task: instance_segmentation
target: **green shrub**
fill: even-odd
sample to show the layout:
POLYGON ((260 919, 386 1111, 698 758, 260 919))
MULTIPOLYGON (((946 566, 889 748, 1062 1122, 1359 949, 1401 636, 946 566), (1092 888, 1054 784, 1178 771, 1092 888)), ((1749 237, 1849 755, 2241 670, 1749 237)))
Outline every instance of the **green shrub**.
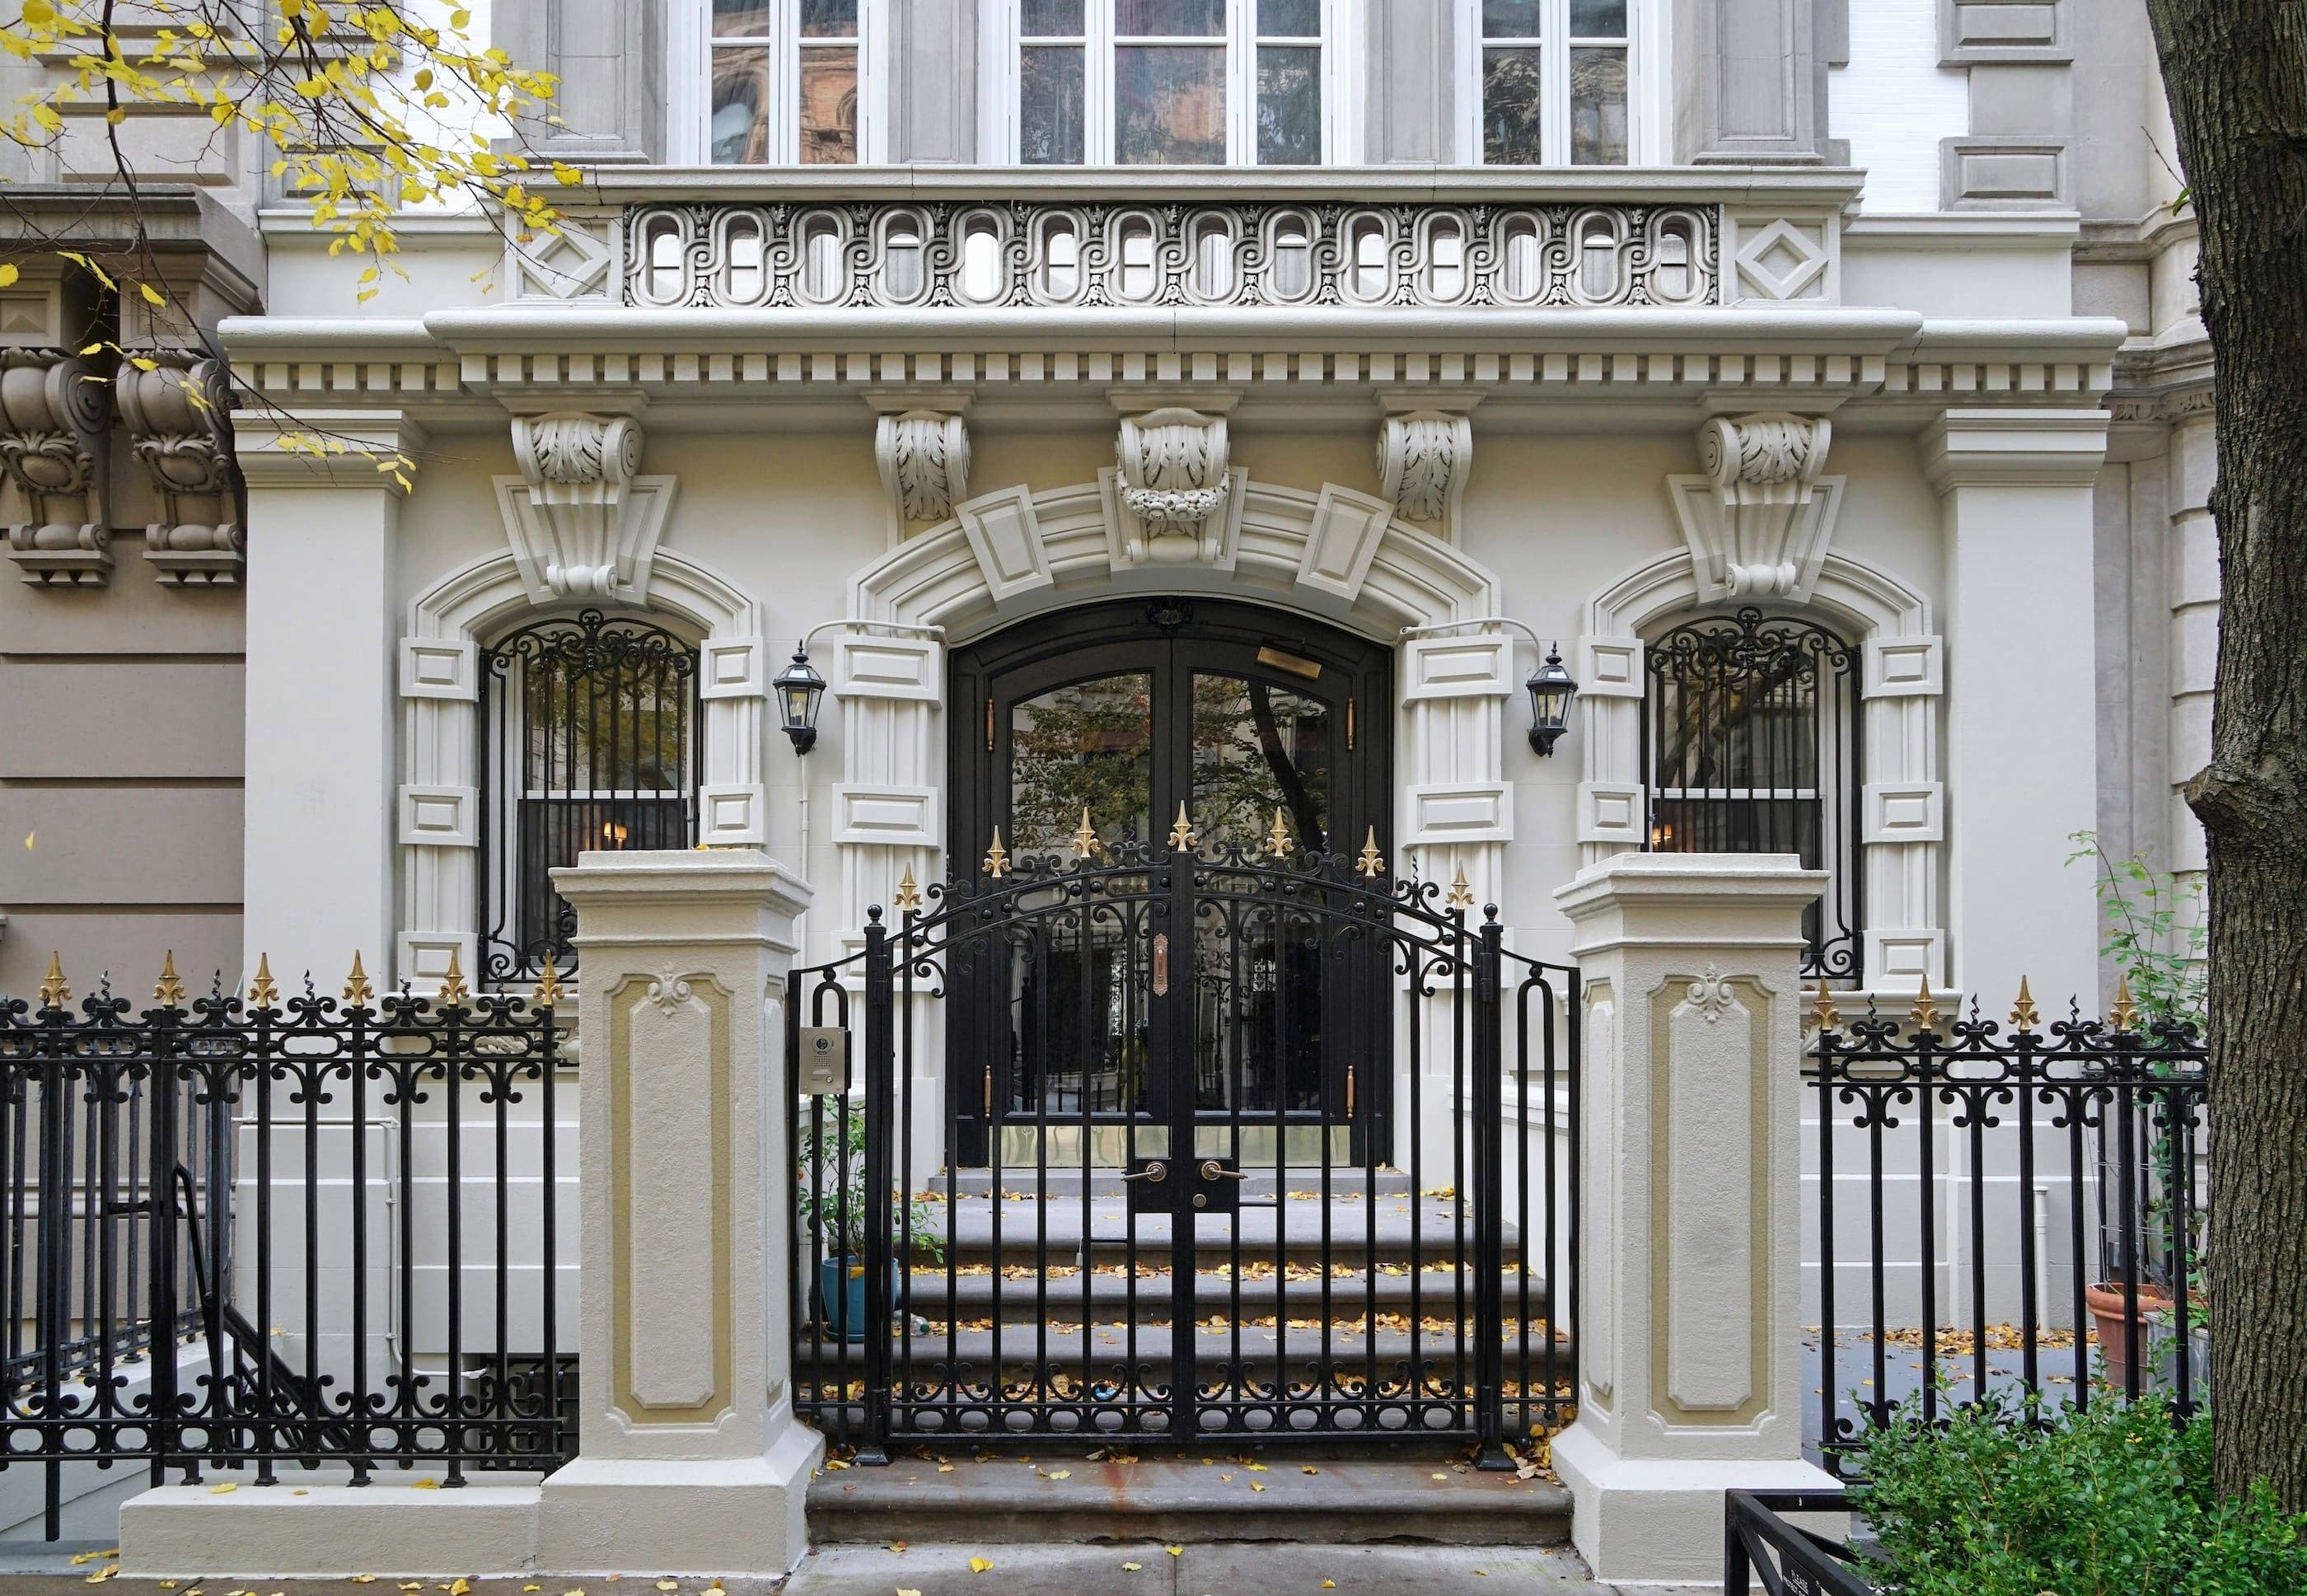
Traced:
POLYGON ((2178 1427, 2167 1400, 2151 1394, 2131 1408, 2114 1399, 2096 1403, 2085 1412, 2031 1412, 2016 1405, 1958 1409, 1942 1427, 1926 1427, 1911 1400, 1863 1454, 1866 1483, 1852 1493, 1880 1539, 1879 1560, 1867 1575, 1883 1592, 1904 1596, 2294 1596, 2307 1592, 2307 1515, 2286 1516, 2262 1484, 2247 1500, 2221 1500, 2214 1489, 2208 1417, 2178 1427))

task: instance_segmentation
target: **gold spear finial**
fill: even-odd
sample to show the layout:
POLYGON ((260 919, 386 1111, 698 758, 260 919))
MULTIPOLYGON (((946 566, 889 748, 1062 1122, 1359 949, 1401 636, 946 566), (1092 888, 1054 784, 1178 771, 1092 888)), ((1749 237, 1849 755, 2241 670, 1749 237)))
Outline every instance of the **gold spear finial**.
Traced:
POLYGON ((1177 819, 1169 833, 1169 845, 1174 853, 1188 853, 1196 849, 1198 844, 1198 837, 1189 820, 1186 802, 1181 800, 1179 806, 1177 819))
POLYGON ((992 830, 991 845, 983 862, 983 868, 989 876, 997 880, 1005 877, 1009 871, 1008 854, 1003 845, 999 829, 997 824, 992 830))
POLYGON ((1473 905, 1473 895, 1462 863, 1457 870, 1446 900, 1449 907, 1454 910, 1470 911, 1473 905))
POLYGON ((1908 1017, 1910 1027, 1917 1031, 1935 1031, 1943 1021, 1943 1017, 1937 1009, 1928 987, 1927 974, 1918 978, 1918 991, 1908 1017))
POLYGON ((364 970, 360 953, 357 949, 355 954, 343 993, 344 1000, 349 1004, 366 1005, 373 996, 373 989, 364 970))
POLYGON ((902 912, 909 913, 918 910, 922 901, 918 885, 908 865, 904 871, 894 898, 896 907, 902 912))
POLYGON ((1081 821, 1073 839, 1073 854, 1076 862, 1085 862, 1103 853, 1104 845, 1092 823, 1089 808, 1085 805, 1082 811, 1081 821))
POLYGON ((184 1000, 185 990, 174 966, 172 948, 164 956, 164 966, 153 991, 155 1000, 167 1007, 180 1007, 184 1000))
POLYGON ((1385 871, 1385 862, 1376 847, 1374 824, 1367 830, 1365 845, 1357 857, 1356 871, 1367 880, 1373 880, 1385 871))
POLYGON ((2122 972, 2119 976, 2111 1015, 2118 1032, 2126 1033, 2135 1032, 2139 1026, 2140 1013, 2134 1003, 2128 982, 2127 972, 2122 972))
POLYGON ((72 994, 61 969, 59 954, 53 950, 47 973, 39 988, 39 992, 43 1007, 47 1008, 62 1008, 69 1000, 72 994))
POLYGON ((464 1006, 469 995, 460 965, 460 948, 452 942, 448 967, 434 1000, 434 1007, 464 1006))
POLYGON ((247 1001, 253 1008, 271 1008, 277 1004, 279 997, 278 989, 269 967, 269 955, 261 952, 259 965, 249 988, 247 1001))
POLYGON ((2030 993, 2028 978, 2022 974, 2019 990, 2011 1014, 2011 1022, 2015 1030, 2032 1032, 2039 1029, 2041 1022, 2037 1007, 2030 993))
POLYGON ((1276 859, 1284 857, 1290 853, 1292 844, 1282 808, 1276 806, 1274 820, 1266 839, 1266 851, 1276 859))
POLYGON ((532 1006, 538 1008, 552 1007, 559 1002, 565 990, 559 977, 552 954, 549 948, 545 954, 532 998, 532 1006))
POLYGON ((1838 1030, 1841 1025, 1841 1017, 1833 1001, 1829 989, 1822 974, 1814 997, 1812 1010, 1812 1018, 1817 1028, 1822 1031, 1838 1030))

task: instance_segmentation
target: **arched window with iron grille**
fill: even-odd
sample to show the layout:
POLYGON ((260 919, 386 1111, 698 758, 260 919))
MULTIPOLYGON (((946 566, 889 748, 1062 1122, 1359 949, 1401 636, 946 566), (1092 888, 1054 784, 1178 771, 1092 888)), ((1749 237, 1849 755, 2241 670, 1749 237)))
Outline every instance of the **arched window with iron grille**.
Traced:
POLYGON ((548 953, 562 973, 573 968, 574 914, 552 886, 550 870, 574 864, 581 850, 686 849, 697 840, 695 773, 699 768, 699 654, 695 646, 659 625, 587 609, 576 616, 537 621, 508 635, 478 654, 484 700, 479 725, 478 966, 485 983, 506 983, 534 978, 548 953))
POLYGON ((1807 868, 1827 870, 1831 877, 1822 899, 1805 912, 1805 975, 1854 979, 1861 974, 1860 809, 1862 799, 1857 648, 1821 626, 1748 608, 1679 623, 1646 647, 1642 767, 1651 808, 1647 847, 1657 852, 1795 854, 1807 868))

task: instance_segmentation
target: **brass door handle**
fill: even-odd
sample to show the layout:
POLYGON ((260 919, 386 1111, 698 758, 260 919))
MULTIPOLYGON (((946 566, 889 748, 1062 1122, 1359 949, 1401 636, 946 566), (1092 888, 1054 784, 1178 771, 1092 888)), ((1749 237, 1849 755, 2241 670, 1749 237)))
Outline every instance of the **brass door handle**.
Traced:
POLYGON ((1155 935, 1153 940, 1152 961, 1152 989, 1154 996, 1166 996, 1170 991, 1170 941, 1168 933, 1162 932, 1155 935))
POLYGON ((1159 1161, 1152 1161, 1145 1170, 1124 1174, 1120 1178, 1126 1181, 1145 1180, 1156 1184, 1165 1181, 1168 1173, 1166 1164, 1159 1161))
POLYGON ((1228 1179, 1239 1181, 1247 1180, 1247 1175, 1242 1171, 1226 1169, 1215 1160, 1205 1160, 1201 1166, 1200 1173, 1204 1181, 1213 1181, 1222 1179, 1228 1179))

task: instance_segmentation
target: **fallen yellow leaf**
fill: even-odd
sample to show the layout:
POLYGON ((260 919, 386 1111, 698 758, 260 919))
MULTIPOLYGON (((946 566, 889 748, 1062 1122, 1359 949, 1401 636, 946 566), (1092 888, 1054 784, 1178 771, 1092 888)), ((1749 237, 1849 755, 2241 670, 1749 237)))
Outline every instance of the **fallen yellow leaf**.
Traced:
POLYGON ((949 1463, 941 1463, 938 1465, 937 1472, 941 1473, 955 1472, 956 1465, 949 1463))
POLYGON ((679 1590, 678 1582, 672 1579, 661 1579, 656 1583, 656 1588, 662 1592, 671 1592, 679 1590))
POLYGON ((969 1568, 973 1574, 981 1574, 990 1570, 994 1566, 991 1560, 982 1557, 972 1557, 969 1561, 969 1568))
POLYGON ((1255 1492, 1262 1493, 1267 1489, 1262 1482, 1252 1482, 1250 1488, 1255 1492))
POLYGON ((1060 1469, 1051 1472, 1048 1477, 1052 1480, 1067 1480, 1071 1476, 1068 1470, 1060 1469))
POLYGON ((1181 1557, 1185 1548, 1179 1544, 1164 1547, 1165 1551, 1173 1557, 1181 1557))
POLYGON ((1142 1570, 1142 1565, 1135 1561, 1126 1561, 1120 1566, 1124 1572, 1136 1572, 1142 1570))
POLYGON ((237 1489, 237 1483, 233 1481, 223 1481, 211 1487, 211 1494, 228 1494, 237 1489))
POLYGON ((361 1574, 351 1576, 351 1583, 373 1583, 377 1576, 373 1574, 361 1574))
POLYGON ((1325 1590, 1336 1588, 1334 1580, 1325 1578, 1321 1582, 1320 1588, 1325 1590))
POLYGON ((1301 1473, 1308 1475, 1317 1475, 1320 1471, 1316 1465, 1301 1465, 1301 1473))
POLYGON ((460 1576, 448 1589, 450 1596, 470 1596, 472 1587, 469 1580, 460 1576))
POLYGON ((896 1596, 922 1596, 922 1592, 917 1590, 900 1587, 896 1590, 896 1596))
POLYGON ((439 1481, 430 1477, 425 1477, 411 1482, 410 1489, 441 1489, 439 1481))

